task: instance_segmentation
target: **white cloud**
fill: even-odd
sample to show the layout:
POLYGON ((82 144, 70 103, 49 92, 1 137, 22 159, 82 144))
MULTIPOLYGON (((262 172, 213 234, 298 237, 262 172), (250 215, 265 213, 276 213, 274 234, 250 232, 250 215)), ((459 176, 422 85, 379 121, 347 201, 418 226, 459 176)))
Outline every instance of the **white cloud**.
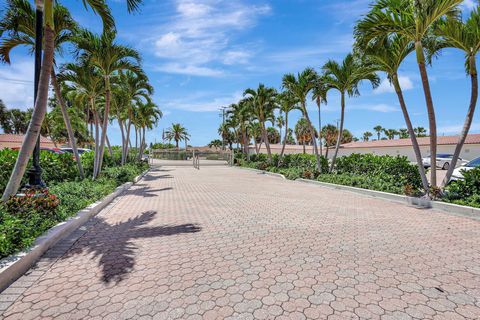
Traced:
POLYGON ((379 103, 381 104, 375 104, 355 105, 347 105, 346 109, 353 110, 364 110, 377 112, 384 113, 396 112, 400 111, 398 107, 386 104, 385 104, 379 103))
MULTIPOLYGON (((383 79, 379 87, 374 90, 374 93, 377 94, 390 93, 394 93, 395 91, 393 87, 390 83, 388 79, 383 79)), ((399 82, 402 89, 404 91, 410 90, 414 88, 414 85, 412 80, 407 76, 399 76, 399 82)))
POLYGON ((479 5, 475 3, 475 0, 464 0, 464 2, 462 4, 463 7, 469 10, 472 10, 476 8, 479 5))
POLYGON ((33 61, 15 61, 10 65, 5 65, 0 68, 0 98, 8 108, 18 108, 24 110, 28 108, 32 108, 34 103, 33 92, 34 66, 33 61))
MULTIPOLYGON (((463 128, 463 124, 459 124, 457 125, 451 125, 441 126, 437 128, 437 132, 440 134, 446 133, 449 134, 460 134, 463 128)), ((471 133, 473 131, 480 131, 480 123, 472 123, 471 127, 469 132, 471 133)))
POLYGON ((242 92, 234 92, 233 94, 229 95, 218 96, 218 93, 206 91, 200 91, 192 94, 184 98, 167 101, 163 103, 164 107, 170 109, 176 109, 188 111, 199 112, 209 112, 218 111, 220 107, 229 105, 233 103, 237 103, 243 96, 242 92))
POLYGON ((183 65, 179 63, 168 63, 157 67, 156 66, 155 70, 170 73, 181 74, 195 76, 218 77, 224 75, 224 72, 221 70, 193 65, 183 65))
POLYGON ((255 25, 258 17, 269 13, 271 9, 266 5, 251 5, 239 0, 230 1, 224 0, 174 0, 176 11, 173 20, 159 27, 160 34, 148 39, 148 43, 153 43, 154 54, 162 60, 162 64, 156 69, 172 73, 188 74, 196 76, 217 76, 224 71, 218 70, 222 66, 247 63, 253 53, 248 49, 239 47, 231 50, 232 39, 237 33, 255 25), (216 67, 212 67, 213 63, 216 67))

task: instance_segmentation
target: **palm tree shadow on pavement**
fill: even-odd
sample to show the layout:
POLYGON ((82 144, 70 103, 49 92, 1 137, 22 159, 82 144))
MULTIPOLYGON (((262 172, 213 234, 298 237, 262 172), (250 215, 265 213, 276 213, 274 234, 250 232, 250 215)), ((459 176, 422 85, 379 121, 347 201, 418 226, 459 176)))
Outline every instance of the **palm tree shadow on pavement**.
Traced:
POLYGON ((147 185, 135 185, 139 187, 140 188, 131 188, 123 193, 122 196, 131 195, 133 195, 148 198, 154 197, 158 196, 158 192, 169 191, 174 189, 172 187, 168 187, 157 189, 152 189, 147 185))
POLYGON ((135 252, 137 247, 132 240, 140 239, 153 238, 189 233, 201 232, 201 227, 195 224, 168 225, 156 226, 151 227, 146 225, 153 220, 157 212, 153 211, 147 211, 135 217, 113 225, 108 223, 101 217, 95 217, 90 222, 90 230, 81 238, 76 243, 67 256, 85 253, 93 253, 93 259, 100 257, 99 264, 102 269, 102 280, 105 284, 113 282, 118 283, 124 280, 125 276, 132 271, 135 265, 135 252))

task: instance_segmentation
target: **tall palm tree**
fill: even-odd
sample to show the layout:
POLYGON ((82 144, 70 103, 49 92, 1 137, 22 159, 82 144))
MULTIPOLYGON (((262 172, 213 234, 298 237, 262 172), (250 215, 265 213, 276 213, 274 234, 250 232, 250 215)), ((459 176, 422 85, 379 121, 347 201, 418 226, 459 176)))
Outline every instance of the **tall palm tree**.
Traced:
POLYGON ((321 104, 323 103, 327 104, 327 93, 328 89, 323 78, 320 76, 317 80, 316 84, 312 92, 312 99, 316 102, 318 109, 318 123, 319 127, 318 128, 319 140, 320 156, 323 156, 322 139, 322 135, 321 108, 321 104))
POLYGON ((178 123, 173 123, 172 126, 165 131, 166 136, 168 140, 174 140, 176 145, 176 148, 178 151, 179 147, 179 142, 185 140, 187 140, 190 136, 188 133, 187 129, 180 124, 178 123))
POLYGON ((252 112, 256 117, 259 122, 262 135, 262 141, 265 142, 266 147, 269 161, 272 162, 272 156, 269 142, 267 138, 267 134, 266 129, 265 122, 272 118, 273 114, 273 111, 276 107, 276 102, 275 98, 277 94, 276 89, 267 87, 263 84, 259 84, 258 89, 246 89, 244 93, 247 103, 251 103, 252 107, 252 112))
POLYGON ((378 125, 373 128, 374 130, 375 132, 376 130, 377 136, 377 140, 380 140, 381 134, 382 133, 384 129, 381 125, 378 125))
POLYGON ((79 34, 76 43, 81 53, 80 59, 90 64, 99 70, 104 80, 105 96, 105 104, 102 128, 102 134, 100 141, 99 151, 95 158, 94 175, 95 180, 101 171, 105 146, 108 123, 108 119, 110 114, 111 94, 111 77, 121 70, 125 71, 129 70, 138 74, 144 74, 139 65, 141 59, 139 53, 135 50, 129 47, 115 43, 115 38, 116 34, 113 32, 108 32, 98 36, 86 30, 82 30, 79 34))
MULTIPOLYGON (((378 43, 373 43, 367 48, 364 51, 377 70, 386 73, 388 79, 394 88, 399 101, 407 128, 413 147, 419 173, 421 177, 424 190, 428 192, 429 185, 423 164, 421 152, 408 111, 399 80, 398 71, 402 63, 409 54, 415 49, 414 45, 409 39, 402 36, 394 35, 393 37, 380 39, 378 43)), ((388 132, 387 136, 392 139, 391 135, 401 134, 395 130, 388 132)))
POLYGON ((275 122, 276 125, 279 129, 280 138, 282 135, 282 129, 284 128, 285 124, 285 120, 282 114, 282 112, 280 109, 280 114, 276 117, 275 122))
POLYGON ((360 95, 359 89, 359 85, 365 80, 369 81, 374 89, 381 83, 379 78, 370 64, 360 60, 360 59, 352 54, 348 54, 341 64, 340 64, 333 60, 329 60, 323 67, 325 74, 324 80, 328 88, 338 90, 341 96, 341 110, 340 127, 338 131, 338 136, 335 150, 331 161, 330 172, 332 172, 335 166, 335 164, 342 138, 345 114, 345 103, 346 95, 353 97, 360 95))
MULTIPOLYGON (((35 103, 35 107, 32 114, 31 120, 11 175, 2 197, 2 201, 6 201, 9 197, 17 192, 26 169, 30 157, 36 144, 40 132, 41 126, 47 110, 48 96, 50 77, 53 67, 54 60, 55 40, 54 9, 54 0, 35 0, 36 7, 36 11, 44 15, 44 24, 43 28, 44 38, 44 49, 38 83, 37 95, 35 103)), ((83 3, 89 6, 103 19, 104 29, 110 29, 114 27, 113 18, 108 7, 104 1, 100 0, 83 0, 83 3)), ((141 0, 127 0, 129 10, 136 9, 141 0)))
POLYGON ((243 99, 239 101, 239 103, 230 105, 227 111, 227 118, 228 116, 227 123, 231 119, 235 119, 235 121, 238 125, 239 132, 239 136, 242 146, 242 151, 246 156, 248 153, 248 140, 249 142, 248 133, 248 124, 250 120, 251 116, 251 104, 245 99, 243 99))
POLYGON ((159 120, 163 117, 163 114, 156 104, 150 101, 150 98, 146 103, 138 102, 138 111, 136 115, 136 122, 139 127, 140 138, 139 136, 140 146, 138 156, 138 160, 142 159, 146 144, 146 131, 147 129, 151 130, 155 126, 157 125, 159 120))
POLYGON ((113 100, 115 105, 115 111, 119 125, 122 137, 122 164, 125 164, 128 153, 131 127, 133 118, 133 109, 135 104, 140 103, 149 103, 150 96, 154 93, 154 89, 148 81, 148 77, 143 73, 138 74, 130 71, 120 71, 115 79, 113 100))
MULTIPOLYGON (((458 7, 464 0, 426 0, 418 1, 379 0, 372 7, 370 12, 357 25, 355 29, 355 33, 357 40, 361 46, 366 47, 372 42, 377 42, 379 38, 388 38, 395 34, 411 41, 415 49, 418 67, 422 81, 429 121, 430 131, 430 150, 432 163, 436 163, 437 143, 437 133, 435 112, 426 65, 426 61, 425 46, 430 47, 435 47, 436 40, 432 32, 432 27, 441 19, 446 16, 458 16, 459 12, 458 7)), ((437 187, 436 166, 431 167, 431 186, 437 187)))
POLYGON ((299 108, 298 103, 298 99, 289 91, 285 91, 277 96, 277 103, 281 112, 285 114, 285 135, 283 140, 282 147, 280 155, 280 158, 282 158, 284 154, 288 138, 289 128, 289 113, 294 110, 299 108))
POLYGON ((291 92, 298 100, 300 109, 309 127, 312 140, 316 157, 317 165, 317 170, 321 173, 322 171, 321 160, 317 145, 316 138, 316 131, 310 119, 307 109, 306 102, 308 94, 315 88, 316 88, 319 80, 318 74, 311 68, 307 68, 296 76, 293 74, 288 74, 284 75, 282 82, 283 88, 291 92))
POLYGON ((465 53, 466 59, 465 63, 467 73, 470 77, 471 85, 471 96, 469 105, 462 130, 457 142, 453 157, 445 177, 441 185, 444 186, 449 182, 457 163, 461 151, 466 139, 472 123, 478 98, 478 76, 476 62, 476 56, 480 50, 480 21, 479 6, 471 12, 467 21, 463 22, 460 20, 450 18, 443 21, 439 25, 436 32, 443 40, 442 46, 459 49, 465 53))

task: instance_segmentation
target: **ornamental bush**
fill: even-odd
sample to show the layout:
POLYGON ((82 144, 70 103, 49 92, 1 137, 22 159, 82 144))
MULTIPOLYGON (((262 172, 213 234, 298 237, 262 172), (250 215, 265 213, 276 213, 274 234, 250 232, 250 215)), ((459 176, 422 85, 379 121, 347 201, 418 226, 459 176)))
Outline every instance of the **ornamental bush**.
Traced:
POLYGON ((476 207, 480 207, 480 168, 476 168, 471 170, 463 172, 464 180, 453 181, 446 187, 444 196, 443 200, 447 202, 455 203, 455 204, 471 206, 476 207))

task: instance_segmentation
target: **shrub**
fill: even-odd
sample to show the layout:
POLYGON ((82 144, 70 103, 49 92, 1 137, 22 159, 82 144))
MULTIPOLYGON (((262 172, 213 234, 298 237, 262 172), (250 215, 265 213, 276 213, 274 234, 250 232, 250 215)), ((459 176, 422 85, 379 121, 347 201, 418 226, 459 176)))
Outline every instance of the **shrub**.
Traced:
POLYGON ((405 186, 400 182, 393 176, 384 174, 375 176, 370 175, 348 174, 323 174, 317 177, 318 181, 349 186, 360 188, 393 193, 399 194, 403 194, 405 186))
POLYGON ((393 156, 379 156, 371 154, 354 154, 338 158, 336 165, 336 173, 341 174, 353 174, 374 176, 379 176, 388 175, 395 177, 403 187, 406 185, 410 185, 414 188, 419 189, 422 185, 420 176, 418 170, 418 168, 410 163, 407 157, 393 156))
MULTIPOLYGON (((40 162, 42 169, 42 180, 48 185, 54 184, 69 180, 75 180, 78 176, 78 170, 75 162, 72 157, 72 155, 68 153, 62 154, 56 154, 46 151, 40 151, 40 162)), ((0 190, 3 192, 9 179, 18 155, 18 150, 4 149, 0 151, 0 190)), ((28 182, 28 174, 25 174, 22 180, 22 186, 28 182)), ((28 168, 31 168, 32 162, 31 159, 28 164, 28 168)))
POLYGON ((24 192, 24 194, 21 194, 10 197, 10 199, 5 202, 5 209, 10 213, 14 215, 21 216, 30 215, 33 211, 42 215, 48 215, 52 214, 58 206, 60 201, 55 195, 50 193, 48 189, 41 190, 33 189, 29 189, 24 192))
POLYGON ((476 168, 471 170, 463 172, 464 180, 453 181, 446 187, 444 196, 443 201, 449 202, 462 205, 466 205, 476 207, 480 207, 480 168, 476 168))
POLYGON ((137 164, 127 164, 123 166, 107 168, 103 170, 101 175, 106 178, 115 180, 117 185, 120 185, 124 183, 133 181, 134 178, 141 172, 143 167, 142 162, 137 164))

